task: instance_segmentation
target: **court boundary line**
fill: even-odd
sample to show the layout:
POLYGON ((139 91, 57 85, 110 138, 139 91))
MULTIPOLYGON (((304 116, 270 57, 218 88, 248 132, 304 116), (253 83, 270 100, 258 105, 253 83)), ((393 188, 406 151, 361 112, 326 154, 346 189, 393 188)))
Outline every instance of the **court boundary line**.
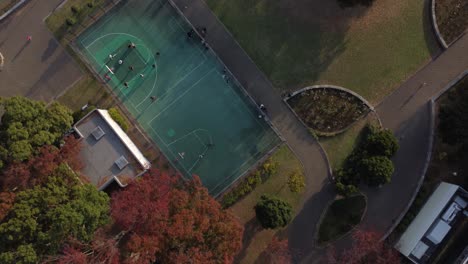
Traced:
MULTIPOLYGON (((207 58, 205 57, 206 58, 197 65, 197 66, 190 70, 187 74, 182 77, 173 85, 168 89, 167 88, 166 92, 161 95, 161 97, 164 95, 168 94, 168 92, 172 90, 176 87, 184 80, 196 70, 200 67, 206 62, 207 58)), ((151 92, 146 95, 146 97, 137 104, 136 107, 141 107, 139 106, 144 103, 149 96, 149 95, 153 93, 153 90, 151 90, 151 92)), ((192 58, 193 56, 189 57, 192 58)))
MULTIPOLYGON (((157 69, 159 68, 156 59, 154 55, 149 48, 142 39, 134 35, 128 33, 116 32, 112 32, 100 36, 93 40, 89 45, 85 46, 83 42, 81 41, 80 41, 82 45, 89 54, 93 57, 94 61, 96 61, 99 65, 99 62, 92 52, 91 52, 89 48, 93 45, 99 40, 105 37, 113 35, 122 35, 137 39, 141 44, 139 45, 143 45, 148 53, 148 60, 146 61, 149 61, 151 57, 152 57, 157 69)), ((128 98, 126 94, 117 86, 115 88, 119 90, 129 102, 130 102, 137 112, 141 113, 141 111, 137 108, 145 101, 146 101, 153 92, 157 84, 158 76, 158 72, 156 69, 155 74, 155 79, 151 88, 151 89, 141 101, 136 106, 134 102, 129 99, 128 98)), ((91 36, 86 36, 89 37, 91 36)))
MULTIPOLYGON (((233 79, 237 82, 237 86, 240 88, 244 95, 245 96, 251 99, 252 100, 250 101, 254 103, 253 105, 257 105, 256 103, 250 95, 246 92, 244 88, 228 68, 228 70, 233 79)), ((118 13, 116 11, 115 13, 108 17, 106 21, 99 25, 100 26, 89 33, 91 35, 101 28, 105 25, 107 25, 112 18, 118 13)), ((235 95, 240 97, 242 104, 243 102, 248 109, 251 115, 254 115, 253 111, 253 107, 251 112, 250 110, 252 109, 248 106, 248 104, 241 96, 237 95, 236 91, 231 91, 235 93, 235 95)), ((241 167, 247 162, 253 158, 254 157, 251 157, 235 170, 228 178, 232 177, 233 174, 240 171, 241 167)), ((279 139, 282 139, 281 135, 275 130, 265 117, 265 122, 269 124, 270 128, 275 132, 279 139)), ((248 167, 244 172, 240 174, 238 178, 235 179, 231 182, 233 183, 245 174, 251 167, 248 167)), ((225 65, 216 54, 211 51, 215 56, 215 60, 216 58, 221 64, 221 65, 225 66, 225 65)), ((163 143, 164 142, 158 133, 150 126, 150 127, 160 139, 163 143)), ((276 137, 275 137, 271 139, 271 141, 267 144, 269 145, 276 141, 276 137)), ((184 94, 183 96, 190 91, 193 87, 190 87, 184 94)), ((188 172, 183 164, 179 164, 182 166, 186 173, 188 172)), ((155 118, 154 118, 146 125, 151 125, 155 118)), ((177 24, 181 27, 180 22, 176 17, 177 24)), ((167 148, 171 153, 174 157, 176 155, 168 148, 167 148)), ((182 97, 178 97, 175 101, 171 103, 171 105, 176 101, 181 99, 180 98, 182 97)), ((269 155, 271 151, 270 149, 269 153, 268 151, 264 156, 269 155)), ((174 9, 174 6, 171 1, 168 1, 172 6, 174 9)), ((196 49, 200 51, 200 47, 198 45, 196 49)), ((214 70, 210 70, 207 74, 211 73, 214 70)), ((180 16, 184 18, 187 20, 187 19, 184 15, 180 16)), ((204 55, 206 61, 206 55, 202 53, 203 57, 204 55)), ((259 123, 259 119, 258 121, 254 116, 255 121, 256 119, 258 124, 259 123)), ((188 20, 189 25, 193 26, 188 20)), ((219 185, 216 185, 215 188, 219 187, 219 185)), ((230 87, 228 88, 232 89, 236 88, 230 87)), ((227 188, 232 185, 231 184, 226 187, 227 188)), ((135 107, 138 113, 139 112, 137 108, 135 107)), ((260 150, 257 154, 261 153, 261 151, 260 150)), ((282 143, 280 142, 277 144, 279 145, 282 143)), ((179 9, 179 16, 180 14, 181 13, 179 9)), ((89 37, 87 35, 86 39, 89 37)), ((202 79, 200 79, 197 83, 201 80, 202 79)), ((175 9, 178 10, 178 8, 175 9)), ((264 127, 264 125, 261 126, 264 127)), ((168 147, 167 144, 166 147, 168 147)), ((173 166, 176 167, 178 166, 173 166)))
POLYGON ((190 87, 186 90, 180 95, 176 98, 168 105, 163 109, 155 116, 150 120, 148 121, 150 125, 157 117, 158 117, 162 114, 167 111, 168 107, 169 108, 175 103, 182 98, 195 87, 199 83, 207 76, 212 73, 215 69, 216 68, 213 68, 205 74, 190 87))

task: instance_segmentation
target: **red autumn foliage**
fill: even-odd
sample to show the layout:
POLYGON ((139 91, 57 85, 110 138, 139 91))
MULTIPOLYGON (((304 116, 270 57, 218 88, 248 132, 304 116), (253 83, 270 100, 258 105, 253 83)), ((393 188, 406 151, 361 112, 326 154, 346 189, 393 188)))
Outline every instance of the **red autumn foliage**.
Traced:
POLYGON ((59 264, 86 264, 88 263, 87 259, 87 255, 80 250, 82 249, 77 249, 73 247, 69 246, 65 246, 65 247, 62 253, 55 262, 59 264))
POLYGON ((117 247, 120 235, 112 237, 110 234, 112 231, 101 228, 95 232, 93 240, 91 243, 84 243, 72 237, 69 239, 59 255, 55 256, 51 256, 43 263, 76 264, 74 263, 83 264, 91 263, 110 264, 120 264, 119 256, 120 254, 117 247))
POLYGON ((397 252, 391 247, 379 240, 383 236, 378 232, 358 230, 353 233, 353 244, 351 248, 345 251, 338 257, 333 250, 328 252, 328 263, 333 264, 395 264, 400 263, 400 258, 397 252))
POLYGON ((0 223, 3 219, 6 215, 7 215, 14 203, 15 195, 15 193, 11 192, 0 192, 0 223))
POLYGON ((30 188, 36 185, 44 183, 49 175, 62 163, 66 162, 73 170, 78 170, 82 168, 82 163, 79 156, 81 149, 80 141, 71 136, 70 136, 65 139, 65 144, 59 149, 54 146, 46 145, 40 148, 37 155, 26 162, 16 162, 11 164, 2 172, 1 183, 3 189, 12 190, 30 188))
POLYGON ((125 233, 121 246, 124 262, 129 263, 147 263, 156 261, 160 263, 230 263, 241 247, 243 228, 237 220, 230 212, 222 210, 221 206, 209 195, 207 189, 203 187, 198 177, 190 181, 182 181, 179 176, 172 176, 152 170, 139 180, 133 182, 123 190, 115 194, 112 198, 111 214, 115 222, 116 227, 125 233))
POLYGON ((289 250, 288 241, 287 239, 283 240, 280 240, 276 237, 274 237, 263 254, 262 254, 264 258, 263 259, 265 263, 278 264, 286 264, 293 263, 291 251, 289 250))

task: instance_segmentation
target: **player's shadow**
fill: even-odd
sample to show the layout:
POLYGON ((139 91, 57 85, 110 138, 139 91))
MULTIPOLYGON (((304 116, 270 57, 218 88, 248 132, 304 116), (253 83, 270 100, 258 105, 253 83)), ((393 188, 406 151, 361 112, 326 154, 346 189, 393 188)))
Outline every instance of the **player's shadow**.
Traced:
POLYGON ((12 59, 12 62, 14 62, 17 58, 24 50, 28 45, 29 47, 30 41, 26 41, 20 49, 15 55, 12 59))

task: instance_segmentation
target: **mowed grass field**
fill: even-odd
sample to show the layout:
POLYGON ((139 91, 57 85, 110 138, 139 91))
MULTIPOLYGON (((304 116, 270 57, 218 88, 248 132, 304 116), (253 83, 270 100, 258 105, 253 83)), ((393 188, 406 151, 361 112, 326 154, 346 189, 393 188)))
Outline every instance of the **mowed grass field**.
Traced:
POLYGON ((370 7, 358 7, 343 9, 339 7, 335 0, 279 0, 275 1, 261 0, 204 0, 230 31, 241 45, 279 90, 294 90, 314 84, 325 83, 339 85, 353 90, 374 103, 380 101, 426 62, 430 59, 431 52, 437 53, 437 45, 430 31, 429 19, 425 5, 425 0, 378 0, 370 7))

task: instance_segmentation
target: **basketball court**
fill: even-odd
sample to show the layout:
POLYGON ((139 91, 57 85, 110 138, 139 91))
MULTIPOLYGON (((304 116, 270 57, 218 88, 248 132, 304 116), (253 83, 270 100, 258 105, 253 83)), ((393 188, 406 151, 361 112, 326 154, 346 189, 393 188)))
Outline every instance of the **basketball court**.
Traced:
POLYGON ((197 174, 213 195, 220 193, 245 172, 275 146, 279 144, 280 140, 252 102, 212 51, 206 46, 193 29, 167 0, 134 0, 123 1, 77 38, 76 45, 84 58, 89 62, 93 69, 113 90, 137 121, 157 144, 174 166, 187 178, 197 174))

